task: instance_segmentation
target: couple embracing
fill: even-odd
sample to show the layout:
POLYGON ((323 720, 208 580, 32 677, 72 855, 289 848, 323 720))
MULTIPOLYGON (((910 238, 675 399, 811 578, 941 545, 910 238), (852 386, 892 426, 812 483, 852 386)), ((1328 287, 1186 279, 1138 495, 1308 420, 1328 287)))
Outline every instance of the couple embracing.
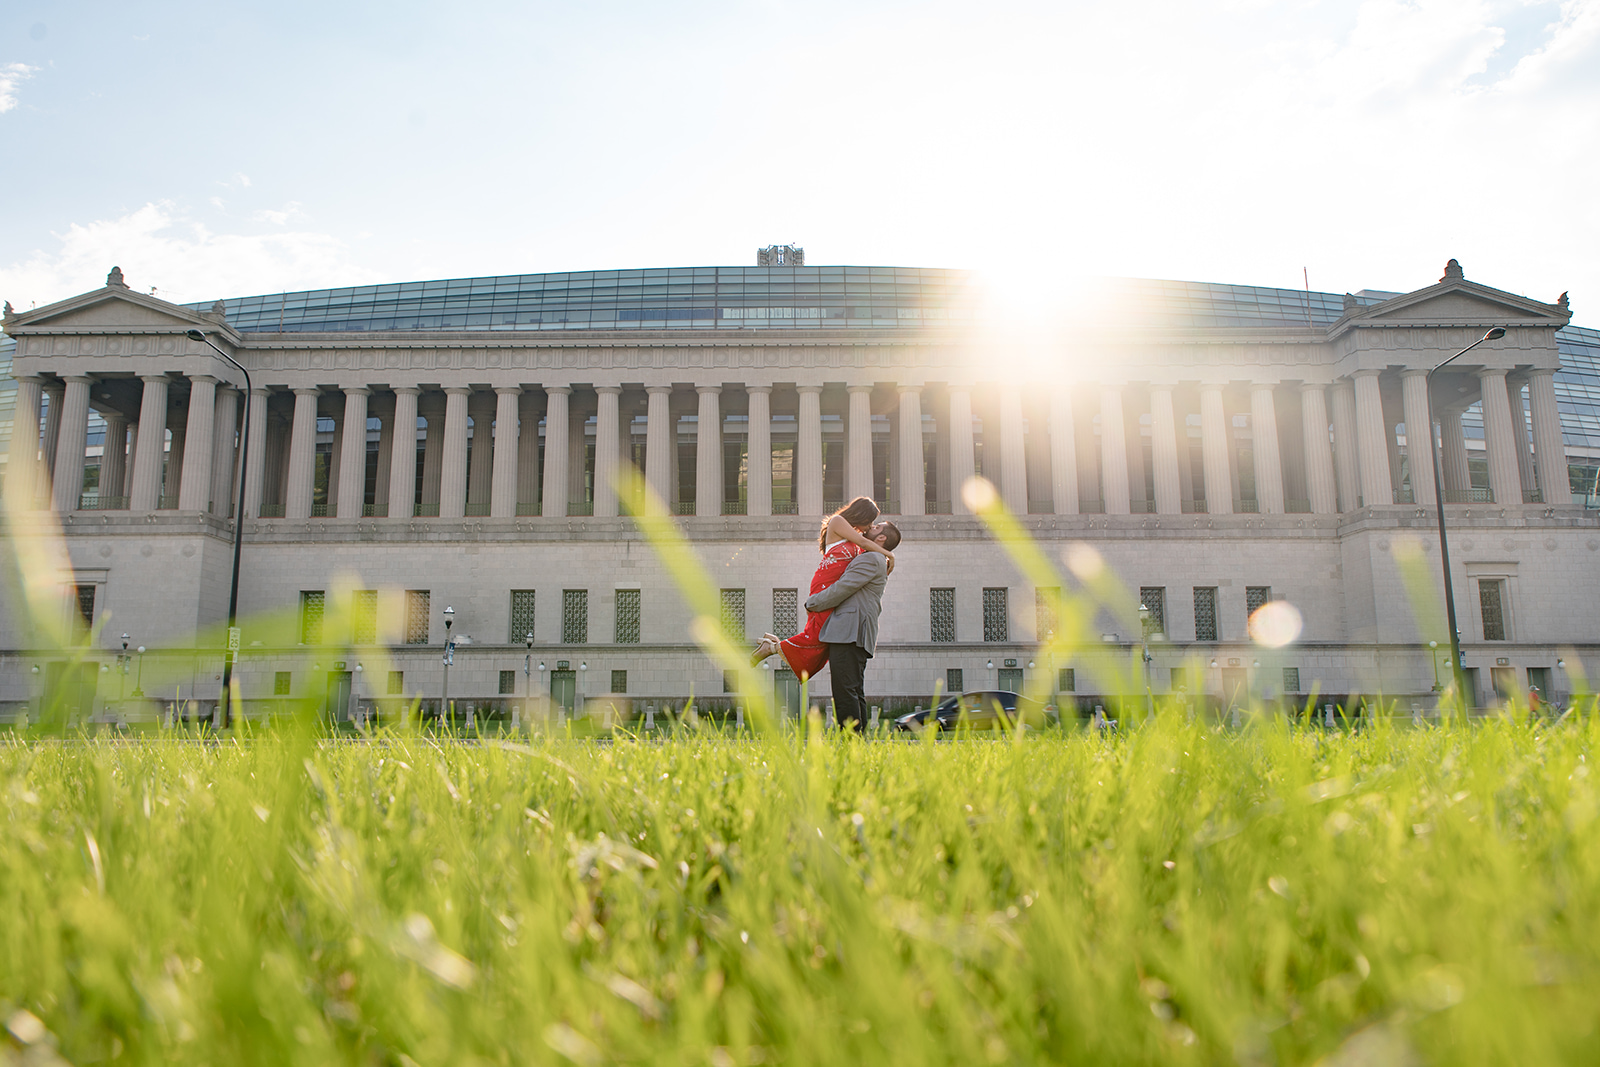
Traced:
POLYGON ((805 606, 808 613, 806 627, 798 634, 784 640, 768 632, 751 656, 753 664, 779 653, 802 680, 815 675, 825 664, 832 667, 833 696, 838 724, 861 730, 867 725, 864 674, 867 661, 874 656, 883 589, 894 564, 893 551, 901 542, 900 530, 891 522, 881 520, 879 507, 868 497, 858 497, 823 522, 817 541, 823 557, 813 576, 805 606))

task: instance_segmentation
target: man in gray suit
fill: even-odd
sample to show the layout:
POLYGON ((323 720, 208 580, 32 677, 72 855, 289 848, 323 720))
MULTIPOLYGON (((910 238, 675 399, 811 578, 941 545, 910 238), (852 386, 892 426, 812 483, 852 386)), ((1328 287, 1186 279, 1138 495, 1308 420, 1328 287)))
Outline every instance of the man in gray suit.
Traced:
MULTIPOLYGON (((849 565, 839 580, 827 589, 809 598, 804 605, 808 612, 833 611, 821 629, 819 638, 828 646, 835 710, 839 726, 851 724, 859 731, 865 728, 867 710, 864 692, 864 674, 867 662, 874 655, 882 596, 888 576, 886 556, 875 551, 862 551, 849 565)), ((899 544, 902 536, 893 523, 884 521, 867 529, 867 537, 892 552, 899 544)))

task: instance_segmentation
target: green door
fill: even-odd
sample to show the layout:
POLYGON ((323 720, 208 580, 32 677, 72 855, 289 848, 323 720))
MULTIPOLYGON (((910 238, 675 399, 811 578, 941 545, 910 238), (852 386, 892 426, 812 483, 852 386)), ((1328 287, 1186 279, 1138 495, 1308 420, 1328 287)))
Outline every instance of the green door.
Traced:
POLYGON ((550 693, 552 705, 561 707, 568 715, 572 714, 575 707, 576 683, 576 672, 571 670, 552 670, 550 681, 550 693))
POLYGON ((998 688, 1002 691, 1021 693, 1023 689, 1023 668, 1001 668, 998 673, 998 688))
POLYGON ((351 672, 345 671, 330 671, 327 676, 326 698, 324 710, 330 722, 339 722, 348 720, 350 716, 351 672))
POLYGON ((774 672, 774 706, 778 714, 786 718, 799 718, 801 711, 801 688, 799 679, 791 670, 783 669, 774 672))

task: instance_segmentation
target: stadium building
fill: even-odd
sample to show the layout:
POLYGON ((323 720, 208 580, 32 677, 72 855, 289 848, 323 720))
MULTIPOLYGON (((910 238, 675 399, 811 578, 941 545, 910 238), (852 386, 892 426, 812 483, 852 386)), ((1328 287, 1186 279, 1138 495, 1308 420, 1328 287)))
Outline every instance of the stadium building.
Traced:
MULTIPOLYGON (((11 587, 0 625, 0 699, 16 714, 51 691, 86 719, 136 718, 165 703, 206 715, 221 675, 240 446, 245 440, 240 682, 251 711, 310 696, 344 719, 405 697, 504 715, 530 692, 572 710, 603 695, 640 709, 734 702, 721 671, 691 642, 686 604, 619 500, 615 473, 630 462, 670 507, 717 588, 726 627, 745 639, 799 628, 820 516, 858 493, 878 499, 904 532, 867 683, 872 703, 907 708, 935 692, 1047 684, 1083 708, 1115 698, 1109 679, 1149 656, 1140 683, 1213 702, 1375 694, 1430 708, 1448 644, 1441 620, 1433 465, 1405 431, 1437 418, 1455 590, 1468 679, 1480 705, 1531 686, 1559 699, 1600 666, 1595 476, 1600 453, 1600 333, 1571 326, 1566 297, 1547 304, 1468 280, 1453 260, 1440 280, 1408 293, 1331 294, 1201 283, 1119 280, 1095 286, 1049 339, 1007 340, 972 276, 953 270, 805 265, 802 249, 762 249, 758 266, 601 271, 378 285, 176 305, 131 289, 116 268, 96 291, 3 318, 9 351, 5 491, 18 531, 59 527, 68 557, 55 576, 61 617, 93 650, 86 661, 52 648, 11 587), (1044 652, 1048 595, 1027 581, 963 503, 962 486, 982 475, 1053 558, 1088 543, 1127 587, 1126 604, 1096 620, 1094 641, 1061 663, 1044 652), (1299 640, 1275 651, 1251 643, 1246 621, 1261 605, 1285 599, 1304 617, 1299 640), (185 332, 198 328, 250 370, 248 421, 241 374, 185 332), (1494 327, 1507 330, 1437 374, 1430 393, 1426 372, 1494 327), (442 659, 447 605, 460 641, 446 682, 442 659), (147 654, 121 660, 123 632, 147 654)), ((776 669, 772 690, 793 708, 796 679, 776 669)))

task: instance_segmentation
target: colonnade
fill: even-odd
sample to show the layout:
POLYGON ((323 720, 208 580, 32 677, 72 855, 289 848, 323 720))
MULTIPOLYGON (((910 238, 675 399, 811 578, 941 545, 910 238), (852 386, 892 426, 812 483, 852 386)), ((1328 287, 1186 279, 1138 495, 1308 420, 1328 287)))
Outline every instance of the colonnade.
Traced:
MULTIPOLYGON (((238 444, 249 435, 246 516, 441 518, 620 514, 615 476, 622 463, 639 460, 648 486, 687 515, 822 513, 834 497, 875 496, 899 514, 966 511, 959 488, 975 472, 994 481, 1009 509, 1021 513, 1335 513, 1373 504, 1434 499, 1432 461, 1402 464, 1397 428, 1427 425, 1429 402, 1425 372, 1363 370, 1332 383, 1087 384, 1042 388, 1019 384, 504 385, 492 387, 256 387, 247 426, 240 426, 240 391, 210 375, 145 375, 136 413, 101 405, 106 427, 98 506, 229 513, 238 444), (326 504, 314 505, 320 417, 335 424, 326 465, 326 504), (692 496, 679 457, 693 443, 692 496), (377 421, 375 472, 369 469, 369 419, 377 421), (789 499, 774 501, 779 479, 789 499), (186 384, 186 405, 171 403, 186 384)), ((1477 371, 1477 395, 1439 411, 1446 499, 1474 500, 1460 413, 1481 397, 1490 495, 1500 504, 1566 499, 1567 471, 1551 370, 1514 375, 1488 368, 1477 371), (1528 389, 1531 425, 1523 418, 1522 388, 1528 389)), ((79 508, 94 375, 19 377, 9 471, 32 487, 13 497, 63 511, 79 508)))

